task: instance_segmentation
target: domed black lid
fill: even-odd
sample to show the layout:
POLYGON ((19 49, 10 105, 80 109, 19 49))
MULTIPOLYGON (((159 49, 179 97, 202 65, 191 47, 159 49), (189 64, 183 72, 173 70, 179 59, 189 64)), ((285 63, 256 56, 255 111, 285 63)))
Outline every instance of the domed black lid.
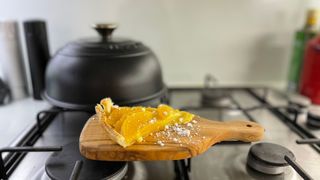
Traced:
POLYGON ((112 37, 112 32, 117 28, 117 24, 96 24, 92 27, 99 33, 100 37, 94 38, 90 38, 82 39, 69 43, 58 52, 59 55, 74 56, 78 57, 79 56, 119 56, 138 55, 150 52, 149 48, 145 46, 140 42, 124 38, 118 38, 112 37))

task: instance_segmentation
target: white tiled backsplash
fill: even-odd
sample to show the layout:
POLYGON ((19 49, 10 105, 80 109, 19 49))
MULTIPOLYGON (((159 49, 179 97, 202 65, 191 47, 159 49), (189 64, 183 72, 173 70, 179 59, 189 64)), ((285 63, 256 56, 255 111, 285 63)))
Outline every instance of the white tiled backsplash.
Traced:
POLYGON ((283 87, 286 83, 287 69, 290 56, 294 30, 303 24, 304 14, 308 3, 304 0, 179 0, 70 0, 66 1, 60 0, 30 0, 26 1, 16 0, 0 1, 0 18, 5 18, 23 20, 33 18, 45 19, 48 24, 50 47, 52 53, 69 41, 82 37, 97 35, 89 26, 96 22, 117 22, 119 26, 114 35, 130 37, 142 41, 153 49, 159 58, 163 69, 165 80, 169 85, 201 85, 205 74, 210 73, 220 80, 222 85, 263 84, 272 86, 283 87))

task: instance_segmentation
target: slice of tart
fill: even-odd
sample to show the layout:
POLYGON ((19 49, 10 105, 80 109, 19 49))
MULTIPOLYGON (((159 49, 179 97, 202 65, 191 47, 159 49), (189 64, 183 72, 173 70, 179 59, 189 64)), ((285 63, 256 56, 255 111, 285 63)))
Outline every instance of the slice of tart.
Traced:
POLYGON ((189 122, 193 119, 194 115, 193 114, 175 109, 167 105, 162 104, 155 108, 138 106, 136 107, 121 107, 114 105, 110 98, 106 98, 101 100, 100 104, 96 105, 95 109, 100 122, 104 127, 112 139, 120 145, 126 147, 131 145, 137 142, 142 142, 144 138, 151 134, 165 129, 165 127, 175 124, 185 124, 189 122))

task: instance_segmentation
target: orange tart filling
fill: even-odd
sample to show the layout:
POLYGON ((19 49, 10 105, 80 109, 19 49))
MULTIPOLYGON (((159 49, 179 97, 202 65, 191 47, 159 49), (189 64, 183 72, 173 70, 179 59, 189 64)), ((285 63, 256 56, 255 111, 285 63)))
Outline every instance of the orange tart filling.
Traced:
POLYGON ((106 98, 101 100, 100 104, 97 104, 95 108, 99 120, 107 131, 111 138, 119 144, 124 147, 130 146, 136 142, 141 142, 146 137, 153 133, 164 130, 166 126, 177 124, 185 124, 189 122, 193 119, 194 115, 193 114, 175 109, 167 105, 161 104, 157 108, 137 106, 138 107, 121 107, 114 105, 110 98, 106 98))

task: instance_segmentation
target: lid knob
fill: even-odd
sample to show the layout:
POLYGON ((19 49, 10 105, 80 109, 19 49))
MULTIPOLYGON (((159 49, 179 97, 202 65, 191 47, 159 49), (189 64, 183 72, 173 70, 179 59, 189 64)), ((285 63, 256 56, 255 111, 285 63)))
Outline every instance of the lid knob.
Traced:
POLYGON ((112 32, 117 28, 117 24, 111 23, 100 23, 102 24, 98 23, 100 24, 94 24, 93 27, 99 34, 102 38, 104 40, 110 40, 111 38, 112 32))

